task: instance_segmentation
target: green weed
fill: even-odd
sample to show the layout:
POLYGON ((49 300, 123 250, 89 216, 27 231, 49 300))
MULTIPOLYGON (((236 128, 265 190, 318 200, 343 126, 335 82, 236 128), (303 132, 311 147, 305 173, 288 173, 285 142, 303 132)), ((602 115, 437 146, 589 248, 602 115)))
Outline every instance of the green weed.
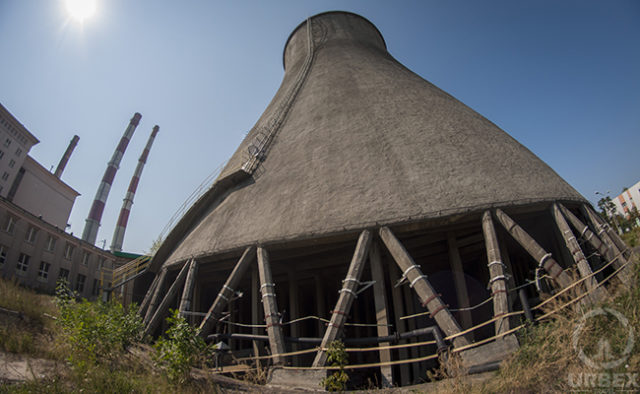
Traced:
POLYGON ((158 339, 154 346, 155 350, 154 359, 157 365, 163 369, 171 382, 183 383, 190 378, 191 367, 204 365, 207 359, 211 359, 213 355, 213 346, 207 345, 199 335, 198 329, 195 328, 188 324, 184 318, 180 316, 177 310, 173 310, 167 320, 169 326, 164 336, 158 339))
POLYGON ((327 363, 332 366, 336 366, 340 369, 323 379, 322 384, 327 391, 337 391, 341 392, 345 390, 349 377, 344 368, 348 363, 348 355, 342 342, 337 340, 330 343, 327 350, 327 363))
POLYGON ((62 339, 72 349, 68 360, 78 367, 84 363, 105 363, 118 361, 123 351, 134 342, 141 339, 143 327, 143 323, 137 314, 135 306, 130 307, 128 311, 117 301, 101 302, 90 302, 84 299, 79 302, 75 301, 75 295, 68 288, 66 282, 59 282, 56 291, 56 303, 59 309, 59 316, 57 322, 62 330, 62 339))

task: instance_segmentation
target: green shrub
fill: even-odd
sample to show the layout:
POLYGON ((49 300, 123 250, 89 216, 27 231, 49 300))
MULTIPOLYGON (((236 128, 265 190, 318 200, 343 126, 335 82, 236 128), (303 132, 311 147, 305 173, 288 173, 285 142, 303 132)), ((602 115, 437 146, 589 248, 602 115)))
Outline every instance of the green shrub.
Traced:
POLYGON ((154 360, 158 366, 164 369, 170 381, 178 383, 182 383, 188 380, 192 366, 204 365, 207 359, 211 358, 214 347, 206 344, 203 339, 199 336, 199 330, 188 324, 184 318, 180 316, 178 310, 173 310, 167 320, 169 327, 165 333, 165 336, 158 339, 154 346, 156 352, 154 356, 154 360))
POLYGON ((346 352, 344 344, 340 341, 337 340, 330 343, 327 352, 327 361, 330 365, 339 367, 339 370, 338 370, 323 380, 322 384, 327 391, 339 391, 341 392, 345 390, 347 381, 349 380, 349 375, 344 371, 344 366, 348 364, 348 355, 346 352))
POLYGON ((141 339, 143 324, 136 312, 135 304, 128 311, 119 303, 115 301, 103 302, 89 302, 84 299, 77 303, 75 294, 69 290, 66 282, 59 282, 56 291, 56 300, 59 310, 59 316, 57 322, 62 330, 62 337, 66 344, 71 347, 70 361, 77 366, 87 362, 92 363, 117 361, 119 357, 126 348, 134 342, 141 339))

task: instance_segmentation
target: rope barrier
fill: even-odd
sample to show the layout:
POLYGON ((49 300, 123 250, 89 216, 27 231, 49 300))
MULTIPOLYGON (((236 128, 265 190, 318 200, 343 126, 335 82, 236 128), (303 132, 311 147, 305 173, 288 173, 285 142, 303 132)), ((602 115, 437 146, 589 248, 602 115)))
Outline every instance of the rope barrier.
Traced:
POLYGON ((569 305, 570 305, 579 301, 587 296, 605 283, 610 279, 616 275, 630 263, 630 261, 626 261, 628 262, 624 263, 611 274, 593 288, 587 291, 578 297, 551 311, 537 318, 536 321, 541 320, 553 314, 569 305))
POLYGON ((621 253, 616 256, 609 262, 596 271, 591 273, 591 274, 581 278, 569 286, 568 286, 552 296, 541 303, 532 308, 532 310, 538 309, 570 290, 592 277, 599 273, 612 264, 623 254, 621 253))
POLYGON ((388 350, 404 348, 408 348, 436 344, 435 339, 430 341, 419 342, 397 345, 388 345, 375 347, 365 348, 345 348, 345 352, 366 352, 373 351, 388 350))
MULTIPOLYGON (((489 297, 483 301, 473 306, 464 308, 450 309, 450 312, 456 312, 473 310, 482 306, 488 303, 493 300, 493 297, 489 297)), ((510 293, 520 290, 522 288, 536 284, 536 281, 528 281, 524 284, 519 286, 512 289, 508 289, 507 292, 510 293)), ((398 319, 404 320, 421 316, 428 315, 431 313, 426 311, 418 313, 401 317, 398 319)), ((552 278, 548 274, 544 274, 537 279, 552 278)))
MULTIPOLYGON (((493 297, 490 297, 479 303, 473 306, 466 308, 452 309, 449 311, 453 312, 471 310, 475 309, 493 300, 493 297)), ((613 263, 616 259, 620 257, 620 254, 599 269, 588 276, 581 279, 578 284, 595 275, 599 273, 604 269, 613 263)), ((528 281, 528 282, 512 289, 506 290, 510 293, 522 289, 522 288, 536 284, 536 281, 528 281)), ((400 317, 400 320, 403 320, 417 317, 427 315, 430 313, 426 311, 406 316, 400 317)), ((551 278, 548 274, 545 274, 538 279, 551 278)), ((537 306, 533 308, 532 309, 537 308, 537 306)), ((546 299, 545 303, 548 301, 546 299)))
MULTIPOLYGON (((550 302, 574 287, 578 285, 589 278, 597 274, 603 270, 615 261, 622 254, 619 254, 607 264, 602 267, 598 270, 587 276, 582 278, 566 288, 539 304, 532 308, 532 310, 538 309, 550 302)), ((444 338, 446 340, 450 340, 457 337, 464 335, 468 333, 486 325, 501 319, 515 315, 525 313, 522 311, 517 311, 497 316, 489 320, 468 329, 455 334, 453 334, 444 338)), ((605 283, 605 281, 601 281, 596 287, 600 286, 600 284, 605 283)))
MULTIPOLYGON (((435 339, 430 341, 426 341, 399 345, 388 345, 375 347, 363 348, 345 348, 345 351, 349 353, 354 352, 365 352, 385 350, 390 350, 404 348, 408 348, 436 344, 435 339)), ((314 347, 314 348, 307 349, 293 352, 283 353, 273 355, 269 355, 253 357, 248 357, 237 359, 237 361, 246 361, 262 359, 270 359, 278 357, 288 357, 317 352, 321 350, 327 352, 327 348, 314 347)))
MULTIPOLYGON (((286 322, 281 323, 281 325, 288 325, 297 323, 305 320, 314 319, 329 324, 330 320, 316 316, 311 315, 299 318, 286 322)), ((227 321, 218 320, 221 322, 226 324, 240 327, 251 328, 265 328, 268 326, 265 324, 249 324, 227 321)), ((390 327, 394 326, 391 324, 357 323, 343 323, 347 326, 370 327, 377 327, 381 326, 390 327)), ((201 312, 197 312, 183 311, 184 315, 202 316, 206 316, 208 313, 201 312)))
POLYGON ((342 367, 336 366, 312 367, 296 367, 286 366, 282 367, 283 369, 294 370, 339 370, 340 368, 347 369, 359 369, 398 365, 409 363, 421 362, 429 360, 438 358, 439 356, 440 355, 436 354, 431 355, 417 358, 384 362, 370 363, 366 364, 346 365, 342 367))
POLYGON ((270 359, 280 357, 288 357, 305 354, 312 353, 319 351, 320 350, 319 346, 314 348, 308 349, 292 352, 275 354, 262 356, 257 356, 241 358, 237 359, 237 361, 262 360, 265 359, 270 359))
MULTIPOLYGON (((614 277, 632 261, 627 261, 623 264, 594 287, 575 298, 570 300, 562 305, 536 318, 535 321, 543 320, 563 309, 581 300, 614 277)), ((399 365, 426 361, 437 358, 439 354, 432 354, 432 355, 410 359, 365 364, 349 365, 342 367, 345 369, 357 369, 399 365)), ((538 309, 560 296, 589 278, 599 273, 619 258, 624 253, 620 252, 617 256, 598 270, 582 278, 538 305, 531 309, 538 309)), ((522 324, 504 332, 464 346, 452 349, 452 352, 457 353, 479 346, 513 333, 525 327, 527 324, 522 324)), ((351 352, 355 352, 376 351, 421 346, 437 343, 434 341, 425 341, 425 342, 364 348, 348 348, 344 351, 351 352)), ((508 313, 502 314, 475 326, 455 334, 443 338, 449 341, 455 338, 466 334, 479 328, 508 317, 520 315, 525 311, 516 311, 508 313)), ((238 359, 237 361, 242 361, 264 359, 269 359, 277 357, 286 357, 328 350, 318 347, 294 352, 238 359)), ((320 367, 296 367, 286 366, 282 369, 297 370, 337 370, 341 367, 328 366, 320 367)), ((409 318, 409 316, 403 318, 409 318)))

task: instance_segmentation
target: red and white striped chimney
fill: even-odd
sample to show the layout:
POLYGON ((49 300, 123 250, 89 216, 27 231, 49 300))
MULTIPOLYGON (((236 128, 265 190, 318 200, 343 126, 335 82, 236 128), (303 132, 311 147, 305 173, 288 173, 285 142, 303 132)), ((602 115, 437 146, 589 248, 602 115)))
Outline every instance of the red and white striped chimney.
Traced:
POLYGON ((58 178, 60 178, 67 164, 69 159, 79 140, 79 135, 74 135, 60 161, 58 165, 54 174, 58 178))
POLYGON ((143 169, 149 154, 150 149, 159 130, 159 126, 155 125, 140 158, 138 164, 130 182, 128 190, 125 196, 113 236, 111 248, 111 252, 118 252, 122 250, 123 242, 127 224, 134 198, 143 169))
POLYGON ((111 186, 129 142, 141 118, 141 114, 136 112, 132 118, 113 155, 107 166, 101 182, 99 186, 85 225, 82 237, 83 240, 91 244, 95 244, 101 219, 111 186))

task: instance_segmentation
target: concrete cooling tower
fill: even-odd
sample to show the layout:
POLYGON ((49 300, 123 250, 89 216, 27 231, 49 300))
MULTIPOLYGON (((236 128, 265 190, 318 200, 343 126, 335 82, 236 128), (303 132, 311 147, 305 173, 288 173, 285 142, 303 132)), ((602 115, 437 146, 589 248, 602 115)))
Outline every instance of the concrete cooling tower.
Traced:
POLYGON ((519 345, 513 333, 526 317, 536 319, 541 301, 561 292, 583 297, 582 303, 605 296, 607 289, 599 284, 611 277, 628 284, 627 249, 584 198, 546 164, 498 126, 405 67, 392 57, 379 30, 363 17, 345 12, 327 12, 307 19, 292 32, 284 48, 284 78, 276 94, 210 189, 193 205, 163 241, 139 287, 149 287, 140 309, 150 334, 158 333, 170 307, 177 308, 211 340, 226 342, 236 357, 261 357, 261 363, 274 366, 273 380, 288 381, 298 371, 325 373, 327 345, 339 338, 350 348, 373 348, 351 354, 350 364, 361 366, 350 371, 353 382, 369 378, 381 385, 406 385, 426 379, 425 371, 438 366, 440 353, 460 354, 466 367, 489 370, 519 345))

